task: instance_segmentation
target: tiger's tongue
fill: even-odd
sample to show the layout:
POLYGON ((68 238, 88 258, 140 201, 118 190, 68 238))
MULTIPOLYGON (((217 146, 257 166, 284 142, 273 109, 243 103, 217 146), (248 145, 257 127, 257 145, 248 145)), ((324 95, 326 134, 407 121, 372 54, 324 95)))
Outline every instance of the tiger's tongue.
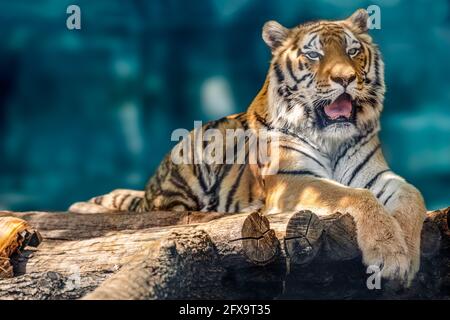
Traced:
POLYGON ((324 111, 327 116, 332 119, 336 119, 342 116, 346 118, 350 118, 351 116, 352 108, 352 104, 350 98, 346 95, 341 95, 341 96, 337 98, 334 102, 324 108, 324 111))

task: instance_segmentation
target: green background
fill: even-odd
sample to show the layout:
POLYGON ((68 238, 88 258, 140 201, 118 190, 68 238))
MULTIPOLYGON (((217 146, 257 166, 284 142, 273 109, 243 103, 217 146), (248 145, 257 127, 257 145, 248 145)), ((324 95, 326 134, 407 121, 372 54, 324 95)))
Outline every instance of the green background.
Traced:
POLYGON ((120 187, 141 189, 164 155, 174 145, 169 136, 175 128, 192 128, 194 120, 210 120, 245 110, 263 83, 270 59, 269 51, 261 39, 261 28, 265 21, 274 19, 289 27, 305 21, 322 18, 339 19, 347 17, 358 8, 376 4, 381 7, 381 29, 370 31, 385 56, 387 91, 382 126, 383 149, 393 169, 415 185, 424 193, 429 209, 450 205, 450 28, 449 2, 443 0, 423 1, 417 0, 361 1, 339 0, 308 1, 304 0, 162 0, 158 1, 104 0, 67 1, 63 0, 0 0, 0 209, 27 210, 64 210, 73 202, 120 187), (66 7, 75 3, 81 7, 81 30, 66 29, 66 7))

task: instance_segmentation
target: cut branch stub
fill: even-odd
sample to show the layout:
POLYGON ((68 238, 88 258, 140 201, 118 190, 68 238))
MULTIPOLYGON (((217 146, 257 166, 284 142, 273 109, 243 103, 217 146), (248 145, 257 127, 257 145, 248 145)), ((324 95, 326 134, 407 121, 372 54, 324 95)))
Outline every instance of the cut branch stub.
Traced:
POLYGON ((340 261, 349 260, 358 257, 360 254, 360 250, 357 243, 356 234, 356 226, 354 220, 350 214, 335 213, 329 216, 323 217, 323 222, 325 226, 324 254, 327 259, 335 261, 340 261))
POLYGON ((429 258, 433 257, 438 253, 440 249, 441 239, 441 233, 439 229, 438 225, 434 224, 431 220, 427 219, 424 223, 422 231, 421 246, 421 253, 422 257, 429 258))
POLYGON ((426 258, 430 258, 438 254, 441 247, 442 238, 449 239, 450 234, 449 227, 449 223, 450 207, 448 208, 429 212, 427 217, 424 223, 422 231, 421 246, 421 252, 422 256, 426 258))
POLYGON ((308 210, 302 210, 293 215, 288 222, 284 239, 285 250, 292 263, 297 264, 305 264, 313 260, 317 254, 321 246, 322 241, 323 225, 319 218, 315 214, 308 210))
POLYGON ((207 223, 198 225, 197 228, 208 233, 218 252, 223 267, 239 268, 248 265, 264 265, 273 261, 280 252, 280 245, 274 231, 269 228, 269 223, 268 219, 256 212, 250 214, 246 213, 238 214, 226 217, 207 223))
POLYGON ((267 218, 257 212, 253 212, 244 221, 242 229, 242 234, 243 250, 246 257, 251 261, 257 264, 266 264, 274 259, 279 252, 279 242, 275 235, 274 231, 270 229, 270 224, 267 218))
POLYGON ((440 230, 442 235, 444 235, 444 238, 450 238, 450 207, 446 207, 448 208, 432 211, 428 213, 428 216, 426 221, 430 221, 432 223, 437 225, 440 230))
POLYGON ((8 278, 13 276, 13 269, 9 258, 14 252, 22 250, 26 245, 37 247, 40 243, 43 240, 38 231, 33 229, 27 222, 21 219, 13 217, 0 217, 0 278, 8 278))

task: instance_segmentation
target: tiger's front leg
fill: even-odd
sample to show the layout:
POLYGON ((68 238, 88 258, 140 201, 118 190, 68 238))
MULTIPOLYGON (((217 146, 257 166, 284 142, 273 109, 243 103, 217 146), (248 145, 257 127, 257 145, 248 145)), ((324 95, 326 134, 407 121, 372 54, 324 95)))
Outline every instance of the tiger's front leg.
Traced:
POLYGON ((308 209, 320 215, 331 214, 337 212, 348 212, 354 219, 357 231, 357 241, 361 250, 364 264, 378 266, 381 270, 382 277, 404 281, 414 276, 416 270, 411 267, 411 260, 403 232, 398 221, 386 211, 384 207, 369 190, 365 189, 347 187, 331 180, 309 176, 276 174, 272 176, 266 176, 265 181, 267 195, 265 212, 270 213, 308 209))
POLYGON ((386 209, 398 222, 403 232, 408 250, 411 260, 411 264, 409 273, 408 284, 412 281, 414 276, 418 271, 420 267, 420 254, 421 232, 426 215, 426 210, 423 198, 420 192, 413 186, 407 183, 399 177, 397 179, 391 178, 378 193, 380 202, 384 205, 386 209))

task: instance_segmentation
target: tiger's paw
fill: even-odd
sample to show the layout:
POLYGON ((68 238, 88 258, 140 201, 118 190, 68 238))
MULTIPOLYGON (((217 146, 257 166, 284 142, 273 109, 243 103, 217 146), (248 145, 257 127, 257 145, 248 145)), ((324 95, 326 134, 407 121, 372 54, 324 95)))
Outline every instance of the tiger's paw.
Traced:
POLYGON ((411 261, 407 255, 403 252, 399 251, 387 252, 382 252, 373 252, 365 255, 364 260, 365 264, 378 266, 378 267, 381 272, 381 276, 386 279, 393 280, 399 280, 402 282, 406 283, 411 269, 411 261))
POLYGON ((368 266, 376 266, 381 273, 381 277, 385 279, 399 281, 404 286, 409 286, 411 282, 418 270, 417 266, 413 266, 412 260, 409 255, 407 247, 403 239, 398 239, 397 241, 393 241, 388 244, 377 244, 373 246, 368 246, 362 249, 364 264, 368 266))

